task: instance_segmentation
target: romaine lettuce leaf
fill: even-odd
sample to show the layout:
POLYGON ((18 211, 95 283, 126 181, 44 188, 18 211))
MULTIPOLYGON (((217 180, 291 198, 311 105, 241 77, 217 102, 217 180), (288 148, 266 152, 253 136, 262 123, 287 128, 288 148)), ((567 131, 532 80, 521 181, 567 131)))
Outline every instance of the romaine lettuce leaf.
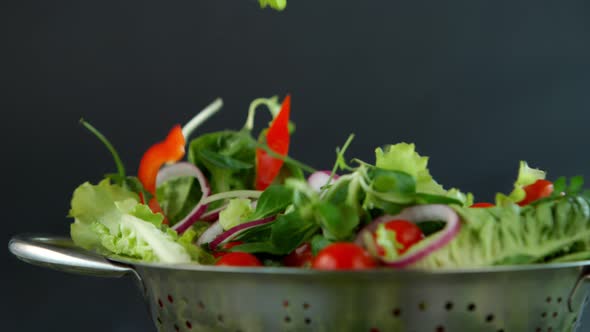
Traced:
POLYGON ((156 196, 158 201, 171 226, 178 222, 188 215, 198 202, 200 199, 202 194, 198 183, 194 177, 182 177, 166 181, 156 189, 156 196))
POLYGON ((183 246, 176 242, 176 233, 162 225, 163 215, 155 214, 145 205, 140 204, 138 195, 118 185, 111 184, 108 179, 102 181, 97 185, 93 185, 87 182, 78 187, 74 192, 69 215, 76 220, 71 225, 71 239, 79 246, 91 250, 96 250, 102 253, 120 255, 152 262, 179 263, 185 263, 190 262, 191 258, 183 246))
MULTIPOLYGON (((576 246, 580 241, 587 242, 590 238, 590 205, 588 200, 579 195, 567 195, 524 207, 513 204, 482 209, 475 208, 453 207, 462 219, 461 229, 457 236, 446 246, 434 252, 415 264, 414 267, 427 269, 450 268, 464 268, 510 264, 524 264, 542 262, 548 257, 558 261, 560 257, 579 257, 575 250, 588 250, 585 246, 576 246)), ((426 244, 427 239, 409 250, 418 250, 426 244)))

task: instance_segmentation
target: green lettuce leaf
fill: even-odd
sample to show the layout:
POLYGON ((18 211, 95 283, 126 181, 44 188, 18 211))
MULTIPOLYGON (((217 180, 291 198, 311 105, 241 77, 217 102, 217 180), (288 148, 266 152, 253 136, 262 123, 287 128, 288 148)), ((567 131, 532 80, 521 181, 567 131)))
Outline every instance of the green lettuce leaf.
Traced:
POLYGON ((156 189, 156 196, 158 201, 171 226, 175 224, 188 215, 199 201, 202 194, 199 185, 194 177, 182 177, 166 181, 156 189))
POLYGON ((443 187, 434 181, 427 167, 429 158, 421 156, 415 151, 415 144, 399 143, 398 144, 385 146, 385 149, 377 148, 375 152, 376 156, 376 161, 375 166, 383 169, 407 173, 416 179, 416 191, 431 194, 440 195, 445 193, 443 187))
MULTIPOLYGON (((196 240, 197 240, 200 233, 191 227, 184 232, 178 239, 177 242, 187 251, 190 256, 192 261, 198 262, 201 264, 214 264, 215 258, 209 253, 199 246, 195 245, 196 240)), ((177 234, 173 230, 169 229, 172 233, 177 234)))
POLYGON ((98 251, 102 253, 124 256, 151 262, 182 263, 190 262, 190 257, 184 247, 177 242, 173 231, 168 232, 162 224, 163 216, 159 214, 155 214, 146 206, 139 203, 138 195, 118 185, 111 184, 107 178, 96 185, 84 183, 74 191, 69 215, 76 220, 71 225, 71 237, 75 244, 86 249, 98 251))
POLYGON ((507 196, 500 193, 496 194, 496 201, 497 205, 504 205, 512 203, 516 203, 522 201, 526 197, 526 193, 524 189, 525 186, 530 185, 541 179, 545 179, 546 173, 541 170, 532 168, 528 166, 527 162, 523 161, 520 161, 518 174, 517 179, 514 184, 514 188, 512 192, 507 196))
POLYGON ((253 208, 251 206, 251 201, 248 199, 240 198, 230 200, 226 208, 222 210, 219 214, 219 221, 225 231, 242 223, 246 220, 247 216, 253 212, 253 208))
POLYGON ((415 145, 407 143, 399 143, 394 145, 387 145, 384 149, 378 148, 375 150, 376 158, 375 166, 382 169, 406 173, 415 179, 415 192, 433 195, 446 196, 460 201, 465 206, 470 206, 473 202, 473 194, 465 194, 454 188, 448 191, 435 181, 431 175, 427 167, 429 158, 418 154, 415 150, 415 145))
POLYGON ((260 7, 263 8, 269 6, 274 9, 280 11, 284 10, 286 8, 287 2, 286 0, 259 0, 260 7))
MULTIPOLYGON (((577 195, 567 195, 520 208, 514 204, 482 209, 458 207, 453 207, 462 219, 460 232, 450 243, 416 263, 415 267, 428 269, 451 268, 464 268, 511 264, 525 264, 543 262, 549 257, 555 261, 572 257, 586 257, 579 251, 587 251, 588 246, 577 246, 579 242, 588 242, 590 238, 590 205, 587 199, 577 195)), ((429 237, 411 248, 410 251, 419 250, 433 240, 429 237)))
POLYGON ((384 257, 390 260, 396 259, 399 255, 398 253, 398 249, 403 249, 403 245, 398 242, 396 238, 397 235, 395 231, 387 229, 384 223, 380 223, 376 231, 376 242, 384 251, 384 257))

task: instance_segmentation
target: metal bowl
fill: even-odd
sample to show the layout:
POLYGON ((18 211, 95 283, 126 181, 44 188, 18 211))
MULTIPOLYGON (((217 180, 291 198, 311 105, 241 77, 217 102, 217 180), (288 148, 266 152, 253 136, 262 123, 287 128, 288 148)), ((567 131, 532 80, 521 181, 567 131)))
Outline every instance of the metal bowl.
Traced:
POLYGON ((588 286, 584 281, 590 278, 590 261, 570 263, 517 266, 503 266, 475 269, 427 271, 379 269, 362 271, 323 271, 278 267, 250 268, 234 268, 210 266, 153 264, 106 258, 75 247, 69 238, 28 235, 12 237, 9 244, 10 251, 23 261, 63 271, 106 277, 132 276, 142 290, 154 323, 159 331, 224 331, 236 332, 287 331, 445 332, 458 331, 506 332, 541 331, 583 331, 579 317, 588 301, 588 286))

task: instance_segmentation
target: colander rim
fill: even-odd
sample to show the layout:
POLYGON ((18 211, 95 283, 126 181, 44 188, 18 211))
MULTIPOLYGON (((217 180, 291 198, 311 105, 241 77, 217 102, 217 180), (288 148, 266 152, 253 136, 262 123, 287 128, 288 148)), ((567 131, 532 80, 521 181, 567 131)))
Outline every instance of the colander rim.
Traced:
POLYGON ((236 267, 190 264, 176 264, 145 262, 131 260, 120 257, 104 257, 110 261, 136 268, 164 270, 168 270, 172 272, 198 272, 232 274, 243 274, 286 275, 284 276, 295 275, 309 276, 318 275, 383 275, 420 275, 424 276, 443 275, 470 275, 515 272, 524 272, 578 268, 590 267, 590 260, 543 264, 508 265, 454 269, 424 270, 426 269, 395 269, 384 267, 375 268, 363 270, 343 270, 333 271, 288 267, 236 267))

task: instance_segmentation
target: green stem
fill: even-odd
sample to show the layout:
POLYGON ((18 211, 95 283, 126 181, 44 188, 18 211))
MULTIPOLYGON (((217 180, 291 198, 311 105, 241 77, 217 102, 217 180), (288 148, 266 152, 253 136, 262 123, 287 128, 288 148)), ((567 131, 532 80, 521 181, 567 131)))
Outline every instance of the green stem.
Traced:
POLYGON ((126 174, 124 166, 117 152, 107 138, 102 134, 94 127, 83 119, 80 119, 80 123, 85 127, 101 141, 107 148, 111 153, 115 162, 117 168, 118 174, 121 178, 121 181, 124 181, 126 174))
POLYGON ((220 111, 223 106, 223 100, 220 98, 216 98, 215 100, 201 111, 186 124, 182 129, 183 135, 186 141, 188 142, 188 140, 191 135, 196 129, 213 115, 219 111, 220 111))
POLYGON ((255 141, 256 147, 260 148, 266 151, 271 157, 279 159, 284 161, 285 162, 300 168, 310 173, 311 173, 318 171, 314 168, 296 160, 286 155, 284 156, 279 154, 274 151, 266 144, 258 142, 255 141))
POLYGON ((350 134, 345 143, 340 150, 338 147, 336 151, 337 155, 336 162, 335 162, 331 172, 330 177, 327 183, 331 183, 339 167, 341 162, 340 159, 343 159, 343 156, 346 151, 350 145, 355 136, 354 134, 350 134))

